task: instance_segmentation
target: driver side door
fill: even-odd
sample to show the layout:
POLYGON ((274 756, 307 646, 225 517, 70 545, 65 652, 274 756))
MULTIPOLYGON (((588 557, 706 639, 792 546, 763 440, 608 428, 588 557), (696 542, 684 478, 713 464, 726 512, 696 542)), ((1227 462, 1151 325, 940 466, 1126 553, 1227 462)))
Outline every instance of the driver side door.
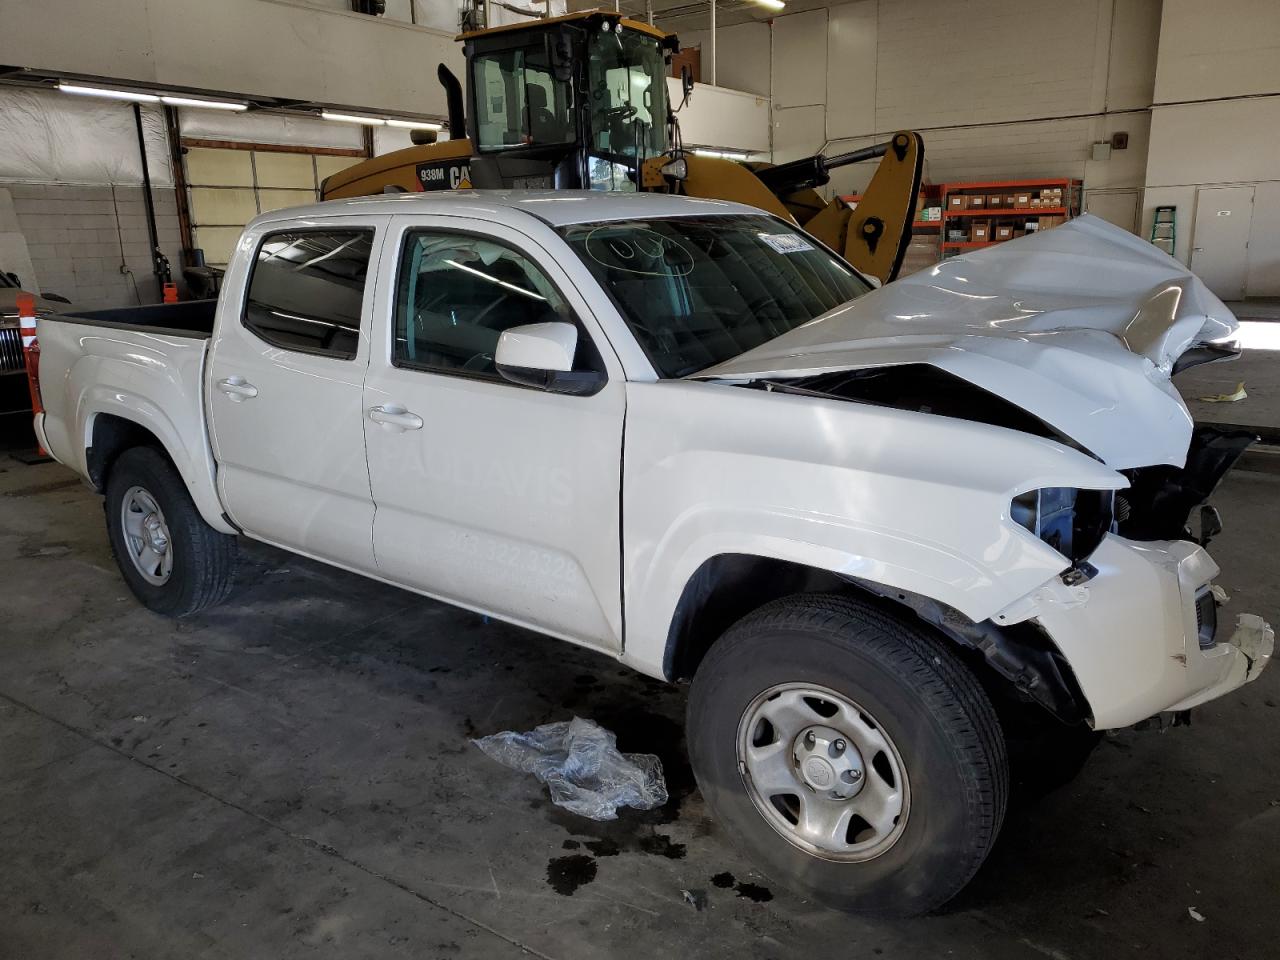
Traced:
POLYGON ((380 290, 375 352, 364 390, 366 446, 375 508, 374 543, 376 562, 383 576, 426 593, 590 646, 617 651, 621 645, 620 546, 620 473, 625 390, 621 368, 575 288, 544 249, 519 231, 490 222, 442 216, 396 218, 383 255, 397 260, 396 281, 380 290), (557 320, 574 322, 579 332, 575 369, 602 369, 608 378, 593 396, 572 396, 547 392, 505 381, 492 360, 501 331, 515 326, 557 320))

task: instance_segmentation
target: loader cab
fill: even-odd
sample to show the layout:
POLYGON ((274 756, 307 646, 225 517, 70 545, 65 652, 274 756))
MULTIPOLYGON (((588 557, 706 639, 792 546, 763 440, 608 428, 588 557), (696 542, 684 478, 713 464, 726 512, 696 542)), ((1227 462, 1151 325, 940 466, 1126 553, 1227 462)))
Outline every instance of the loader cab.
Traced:
POLYGON ((475 188, 535 188, 635 190, 639 163, 668 150, 668 107, 666 78, 670 56, 678 47, 675 37, 615 13, 595 11, 470 33, 461 36, 468 65, 467 133, 472 145, 471 180, 475 188))

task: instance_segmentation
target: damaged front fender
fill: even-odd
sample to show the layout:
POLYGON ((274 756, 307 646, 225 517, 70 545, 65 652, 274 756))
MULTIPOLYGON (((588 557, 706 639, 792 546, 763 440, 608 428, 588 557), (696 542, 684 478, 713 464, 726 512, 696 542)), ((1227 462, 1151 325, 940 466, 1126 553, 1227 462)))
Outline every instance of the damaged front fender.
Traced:
POLYGON ((1091 719, 1088 703, 1070 665, 1049 636, 1037 622, 1029 621, 1003 627, 990 621, 975 622, 953 608, 923 595, 895 589, 859 578, 846 577, 864 590, 909 608, 919 617, 961 646, 978 652, 995 672, 1009 682, 1026 699, 1043 707, 1064 724, 1075 725, 1091 719))
POLYGON ((1206 425, 1195 428, 1184 466, 1157 465, 1122 471, 1130 481, 1130 488, 1116 495, 1116 515, 1119 533, 1128 539, 1142 541, 1196 539, 1203 544, 1210 532, 1205 529, 1199 539, 1192 536, 1188 526, 1189 515, 1196 507, 1206 503, 1224 476, 1244 452, 1258 437, 1249 431, 1231 430, 1206 425))

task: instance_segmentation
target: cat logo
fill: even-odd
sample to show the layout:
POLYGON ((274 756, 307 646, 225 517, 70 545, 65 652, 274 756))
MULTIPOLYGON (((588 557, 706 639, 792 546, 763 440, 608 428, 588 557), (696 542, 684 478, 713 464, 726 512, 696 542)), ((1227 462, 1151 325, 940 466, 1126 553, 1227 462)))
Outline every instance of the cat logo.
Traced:
POLYGON ((464 161, 448 160, 446 161, 424 162, 416 165, 416 174, 420 189, 424 191, 448 190, 457 189, 465 182, 469 182, 470 178, 469 163, 464 161))

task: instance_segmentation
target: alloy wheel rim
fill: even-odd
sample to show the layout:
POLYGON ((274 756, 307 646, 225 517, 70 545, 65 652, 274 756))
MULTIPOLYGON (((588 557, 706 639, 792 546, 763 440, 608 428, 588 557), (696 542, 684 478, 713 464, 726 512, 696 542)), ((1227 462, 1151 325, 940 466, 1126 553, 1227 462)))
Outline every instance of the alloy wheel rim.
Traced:
POLYGON ((173 565, 173 552, 170 531, 163 513, 154 497, 142 486, 133 486, 125 493, 121 506, 121 525, 125 549, 135 568, 145 581, 154 586, 163 586, 171 577, 173 565))
POLYGON ((831 689, 816 684, 790 683, 772 686, 753 699, 740 720, 737 745, 739 769, 748 792, 759 812, 781 836, 807 853, 828 860, 854 862, 870 860, 888 851, 902 837, 910 809, 910 788, 901 754, 879 722, 857 703, 831 689))

